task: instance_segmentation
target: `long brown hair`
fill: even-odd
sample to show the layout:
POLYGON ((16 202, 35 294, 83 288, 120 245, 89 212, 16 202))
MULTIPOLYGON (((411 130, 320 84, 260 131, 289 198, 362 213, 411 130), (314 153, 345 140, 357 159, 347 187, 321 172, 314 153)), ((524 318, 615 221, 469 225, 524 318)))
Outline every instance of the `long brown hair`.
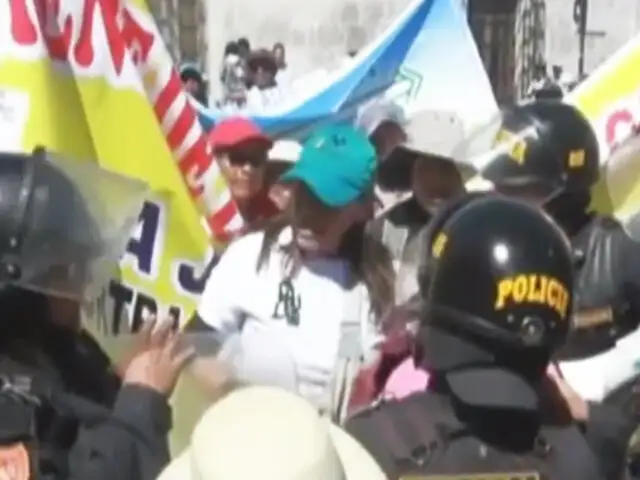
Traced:
MULTIPOLYGON (((382 320, 395 301, 395 272, 393 266, 391 254, 383 244, 368 232, 365 223, 355 223, 344 233, 337 253, 339 257, 345 259, 351 267, 350 287, 354 286, 357 282, 362 281, 365 285, 369 294, 371 309, 378 321, 382 320)), ((256 271, 260 270, 269 262, 271 253, 282 230, 288 227, 294 228, 295 206, 299 192, 293 192, 290 208, 275 217, 259 224, 253 225, 252 231, 263 231, 264 235, 256 266, 256 271)), ((282 246, 286 255, 285 266, 288 275, 294 276, 302 263, 300 252, 293 241, 286 245, 282 246)))

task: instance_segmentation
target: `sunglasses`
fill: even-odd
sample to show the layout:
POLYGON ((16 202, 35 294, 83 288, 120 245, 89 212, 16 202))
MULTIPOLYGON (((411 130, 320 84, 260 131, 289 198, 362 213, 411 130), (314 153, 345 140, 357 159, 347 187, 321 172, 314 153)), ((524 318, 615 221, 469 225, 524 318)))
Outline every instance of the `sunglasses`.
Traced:
POLYGON ((265 165, 267 160, 266 155, 262 154, 237 151, 229 151, 227 154, 229 164, 235 167, 242 167, 246 165, 250 165, 254 168, 260 168, 265 165))

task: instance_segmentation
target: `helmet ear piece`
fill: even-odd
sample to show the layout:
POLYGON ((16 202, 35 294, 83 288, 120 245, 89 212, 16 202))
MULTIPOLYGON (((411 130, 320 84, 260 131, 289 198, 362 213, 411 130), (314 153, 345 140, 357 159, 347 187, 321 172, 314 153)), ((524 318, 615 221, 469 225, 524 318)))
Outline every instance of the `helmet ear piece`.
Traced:
POLYGON ((435 267, 435 260, 432 253, 432 246, 437 236, 452 216, 457 212, 471 203, 481 198, 485 198, 491 193, 483 192, 467 193, 447 203, 440 208, 427 226, 424 238, 424 255, 418 273, 418 282, 421 294, 424 298, 428 293, 433 271, 435 267))

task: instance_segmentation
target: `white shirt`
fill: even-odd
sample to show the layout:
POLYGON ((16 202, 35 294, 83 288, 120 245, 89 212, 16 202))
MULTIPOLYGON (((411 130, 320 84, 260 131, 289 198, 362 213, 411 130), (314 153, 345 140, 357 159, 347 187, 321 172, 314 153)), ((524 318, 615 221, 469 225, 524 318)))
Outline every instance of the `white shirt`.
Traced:
POLYGON ((263 233, 248 234, 231 244, 208 279, 198 310, 199 315, 204 322, 218 331, 224 344, 218 357, 229 362, 238 378, 247 382, 276 385, 300 393, 321 410, 328 411, 333 408, 331 387, 339 355, 339 343, 345 339, 344 322, 348 316, 357 316, 359 340, 365 359, 373 357, 381 338, 372 321, 366 289, 362 283, 356 287, 358 294, 349 293, 346 287, 350 274, 348 262, 335 258, 321 258, 306 260, 291 281, 292 288, 285 297, 295 300, 288 310, 299 310, 299 324, 287 318, 281 290, 287 271, 283 264, 286 259, 282 246, 290 243, 292 235, 291 229, 285 229, 276 241, 268 261, 260 270, 256 271, 257 260, 263 241, 263 233), (354 298, 359 299, 358 314, 354 315, 354 298))

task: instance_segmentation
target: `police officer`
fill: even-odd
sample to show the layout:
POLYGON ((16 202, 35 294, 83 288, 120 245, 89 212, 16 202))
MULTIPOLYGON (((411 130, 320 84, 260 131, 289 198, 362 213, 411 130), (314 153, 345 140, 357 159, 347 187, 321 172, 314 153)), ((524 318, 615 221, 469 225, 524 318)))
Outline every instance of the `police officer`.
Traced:
POLYGON ((546 100, 534 102, 514 107, 503 114, 498 140, 505 148, 497 148, 495 157, 482 172, 483 178, 491 182, 498 192, 541 205, 564 230, 571 240, 576 265, 579 269, 574 324, 577 328, 562 352, 561 360, 571 360, 585 358, 607 350, 614 346, 617 340, 636 329, 640 321, 640 250, 617 220, 609 216, 599 215, 590 210, 592 187, 599 181, 600 165, 598 141, 588 121, 575 107, 562 102, 546 100))
MULTIPOLYGON (((557 355, 569 380, 582 392, 591 385, 590 365, 581 366, 582 361, 613 348, 620 339, 635 331, 640 321, 640 249, 618 221, 610 216, 597 214, 591 210, 592 192, 600 177, 600 161, 598 141, 590 123, 577 108, 557 100, 539 100, 506 109, 493 125, 495 147, 481 172, 482 178, 500 193, 541 206, 552 216, 570 238, 577 274, 575 307, 569 339, 557 355)), ((637 376, 633 378, 631 373, 629 379, 606 399, 607 404, 623 407, 617 414, 613 409, 597 408, 593 421, 598 439, 615 439, 620 446, 629 439, 633 426, 638 423, 637 376)), ((598 452, 604 454, 610 476, 614 477, 621 464, 619 448, 601 447, 598 452)), ((622 369, 634 372, 631 365, 622 369)))
MULTIPOLYGON (((567 369, 581 361, 615 347, 618 340, 635 331, 640 323, 640 249, 617 220, 609 216, 596 214, 590 208, 593 187, 599 181, 600 165, 598 141, 587 119, 574 107, 559 101, 548 100, 519 105, 503 113, 497 137, 499 144, 494 156, 482 173, 483 178, 487 180, 500 192, 539 204, 561 225, 571 240, 578 274, 574 326, 568 342, 558 356, 567 369)), ((638 403, 633 394, 638 382, 637 377, 630 379, 610 396, 608 402, 624 406, 626 413, 638 422, 638 403)))
POLYGON ((598 463, 580 431, 566 412, 558 394, 545 384, 546 372, 553 354, 563 344, 568 331, 573 299, 573 271, 570 247, 565 236, 549 217, 524 203, 496 196, 468 195, 444 208, 434 218, 426 239, 431 261, 426 263, 419 276, 422 304, 414 361, 431 374, 431 391, 416 394, 400 401, 382 403, 351 418, 345 427, 368 448, 391 479, 417 477, 421 475, 449 475, 453 478, 528 478, 599 479, 598 463))
POLYGON ((146 188, 143 184, 105 171, 96 166, 59 158, 38 148, 32 155, 0 153, 0 349, 0 478, 77 479, 154 479, 168 461, 167 433, 170 427, 170 411, 167 401, 187 353, 178 346, 178 337, 172 333, 169 322, 155 329, 150 321, 141 332, 135 349, 119 376, 107 356, 80 323, 80 303, 95 297, 111 274, 141 208, 146 188))

